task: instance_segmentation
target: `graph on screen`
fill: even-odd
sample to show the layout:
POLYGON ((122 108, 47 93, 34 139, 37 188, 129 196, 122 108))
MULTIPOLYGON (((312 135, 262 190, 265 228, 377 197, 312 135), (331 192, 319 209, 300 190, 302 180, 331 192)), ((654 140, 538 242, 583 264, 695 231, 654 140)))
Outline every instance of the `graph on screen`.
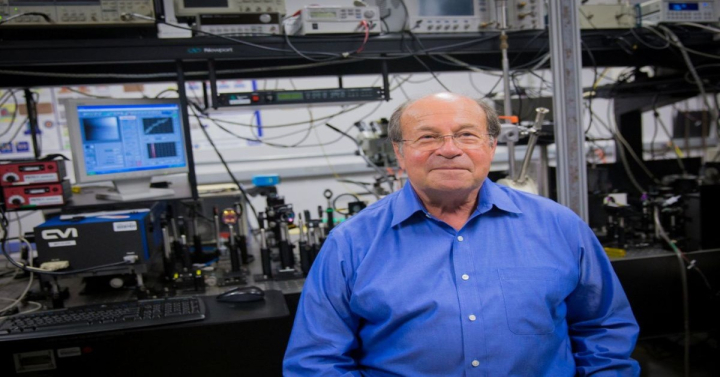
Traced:
POLYGON ((162 142, 160 143, 151 143, 147 144, 148 156, 150 158, 160 158, 173 157, 177 156, 177 152, 176 143, 172 142, 162 142))
POLYGON ((174 132, 173 126, 173 122, 172 118, 143 118, 143 127, 145 135, 166 134, 170 134, 174 132))

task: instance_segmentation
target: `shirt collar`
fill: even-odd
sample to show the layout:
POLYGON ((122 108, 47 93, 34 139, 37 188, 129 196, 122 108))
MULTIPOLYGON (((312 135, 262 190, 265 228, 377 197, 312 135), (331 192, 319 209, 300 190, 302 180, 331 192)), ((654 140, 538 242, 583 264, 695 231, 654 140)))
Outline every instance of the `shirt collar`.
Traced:
MULTIPOLYGON (((475 212, 481 214, 489 211, 494 207, 507 212, 516 213, 522 213, 505 191, 489 179, 486 178, 479 192, 479 201, 475 212)), ((393 219, 391 225, 393 227, 409 218, 418 212, 427 213, 421 201, 409 181, 400 191, 393 205, 393 219)))
POLYGON ((479 192, 479 200, 476 212, 480 213, 484 213, 490 210, 494 206, 503 211, 514 213, 521 214, 522 212, 513 201, 505 190, 489 179, 486 178, 479 192))

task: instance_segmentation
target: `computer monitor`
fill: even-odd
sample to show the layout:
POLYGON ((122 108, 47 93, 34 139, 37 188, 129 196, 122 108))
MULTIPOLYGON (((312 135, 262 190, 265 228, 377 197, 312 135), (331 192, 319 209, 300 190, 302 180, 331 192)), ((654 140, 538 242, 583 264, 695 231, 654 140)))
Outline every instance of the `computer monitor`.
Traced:
POLYGON ((444 1, 430 0, 419 0, 417 1, 406 1, 408 23, 405 27, 416 33, 445 33, 476 32, 489 27, 495 19, 494 0, 448 0, 444 1))
POLYGON ((119 201, 128 201, 171 196, 175 193, 170 189, 150 188, 151 179, 155 176, 189 172, 188 166, 182 114, 179 99, 78 99, 67 101, 65 105, 67 123, 77 183, 87 183, 105 181, 112 181, 118 193, 98 194, 98 198, 119 201))

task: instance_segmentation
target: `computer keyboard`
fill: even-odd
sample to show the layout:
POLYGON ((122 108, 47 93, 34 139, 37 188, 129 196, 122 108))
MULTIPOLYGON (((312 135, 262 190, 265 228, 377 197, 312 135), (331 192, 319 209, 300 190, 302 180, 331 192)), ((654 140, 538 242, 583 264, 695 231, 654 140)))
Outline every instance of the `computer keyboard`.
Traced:
POLYGON ((145 327, 201 320, 205 318, 205 307, 203 301, 196 297, 174 297, 162 299, 147 299, 132 301, 76 307, 16 315, 5 320, 0 326, 0 341, 83 334, 145 327))

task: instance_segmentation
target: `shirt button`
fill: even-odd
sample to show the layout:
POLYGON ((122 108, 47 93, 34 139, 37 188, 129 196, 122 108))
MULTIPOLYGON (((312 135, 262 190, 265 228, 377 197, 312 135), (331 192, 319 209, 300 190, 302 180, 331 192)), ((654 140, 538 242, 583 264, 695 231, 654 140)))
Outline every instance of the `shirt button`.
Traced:
POLYGON ((473 360, 471 363, 471 364, 473 367, 477 367, 481 364, 480 363, 478 360, 473 360))
POLYGON ((425 214, 427 218, 431 218, 431 215, 429 213, 425 213, 425 214))
POLYGON ((474 315, 469 315, 469 317, 468 317, 470 321, 474 321, 476 320, 476 316, 474 315))
POLYGON ((465 274, 464 274, 460 277, 464 280, 468 280, 469 279, 469 275, 465 274))
POLYGON ((458 241, 462 242, 464 239, 462 236, 459 236, 457 237, 458 241))

